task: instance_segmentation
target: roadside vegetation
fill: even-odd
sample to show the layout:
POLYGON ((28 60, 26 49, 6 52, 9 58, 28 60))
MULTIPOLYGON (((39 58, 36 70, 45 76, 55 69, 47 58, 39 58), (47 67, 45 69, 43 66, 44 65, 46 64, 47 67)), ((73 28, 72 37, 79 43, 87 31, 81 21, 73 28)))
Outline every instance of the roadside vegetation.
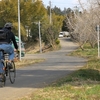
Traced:
POLYGON ((46 59, 22 59, 21 61, 17 60, 19 61, 15 61, 16 68, 21 68, 22 67, 29 66, 36 63, 42 62, 46 59))
MULTIPOLYGON (((33 46, 34 48, 34 43, 39 42, 39 23, 40 21, 40 26, 41 42, 47 47, 48 45, 48 48, 51 47, 54 49, 56 48, 56 46, 58 39, 59 32, 61 31, 62 23, 65 17, 64 15, 64 11, 62 11, 57 7, 52 8, 51 10, 52 16, 52 20, 50 24, 50 7, 45 7, 45 6, 41 0, 20 0, 20 19, 21 17, 20 23, 21 39, 27 45, 29 44, 27 43, 33 42, 33 46)), ((13 31, 16 36, 18 36, 18 1, 13 2, 13 0, 1 0, 0 3, 0 8, 1 6, 0 13, 0 27, 3 27, 6 22, 10 22, 13 23, 13 31)))
MULTIPOLYGON (((50 8, 50 6, 45 7, 45 6, 41 0, 20 0, 20 15, 21 19, 20 24, 21 36, 21 40, 27 44, 28 44, 31 40, 33 47, 35 42, 39 42, 39 23, 40 21, 40 26, 41 40, 44 45, 45 46, 49 48, 50 47, 52 47, 52 49, 55 49, 57 45, 58 41, 59 32, 63 31, 67 31, 74 40, 78 42, 81 49, 84 49, 84 44, 88 42, 89 43, 91 44, 91 47, 94 47, 97 42, 97 37, 96 26, 99 25, 100 12, 98 9, 100 8, 99 1, 100 0, 86 0, 87 2, 87 7, 86 4, 84 8, 84 6, 81 2, 81 0, 78 0, 80 5, 79 5, 80 7, 75 6, 73 9, 69 8, 64 8, 64 10, 62 10, 56 6, 52 8, 52 7, 50 8), (51 23, 50 20, 50 14, 52 18, 51 19, 51 23), (50 13, 50 9, 51 9, 51 14, 50 13)), ((13 30, 14 34, 18 36, 18 1, 13 2, 13 0, 1 0, 0 3, 0 27, 3 27, 6 22, 12 22, 13 24, 13 30)))
POLYGON ((27 97, 20 99, 23 100, 100 100, 100 60, 97 56, 97 47, 96 45, 93 49, 89 44, 85 44, 87 45, 84 45, 84 52, 83 50, 79 48, 79 49, 75 51, 70 54, 72 56, 80 56, 86 58, 88 60, 86 65, 82 68, 74 72, 63 78, 58 80, 44 88, 36 90, 35 92, 28 96, 25 96, 27 97))

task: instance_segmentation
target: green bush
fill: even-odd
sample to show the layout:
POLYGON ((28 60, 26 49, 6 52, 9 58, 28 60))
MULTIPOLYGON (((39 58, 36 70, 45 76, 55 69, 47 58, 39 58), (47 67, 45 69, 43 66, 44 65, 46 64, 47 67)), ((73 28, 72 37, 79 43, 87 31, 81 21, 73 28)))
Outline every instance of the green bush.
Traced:
POLYGON ((59 39, 55 39, 57 40, 55 41, 57 45, 60 44, 60 40, 59 39))

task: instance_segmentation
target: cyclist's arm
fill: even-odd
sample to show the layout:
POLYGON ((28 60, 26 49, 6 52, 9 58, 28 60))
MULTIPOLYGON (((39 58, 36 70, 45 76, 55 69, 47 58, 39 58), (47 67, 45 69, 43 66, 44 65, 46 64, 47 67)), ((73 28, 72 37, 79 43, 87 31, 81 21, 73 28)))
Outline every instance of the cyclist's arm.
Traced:
POLYGON ((18 46, 14 35, 12 32, 12 39, 15 49, 18 50, 18 46))

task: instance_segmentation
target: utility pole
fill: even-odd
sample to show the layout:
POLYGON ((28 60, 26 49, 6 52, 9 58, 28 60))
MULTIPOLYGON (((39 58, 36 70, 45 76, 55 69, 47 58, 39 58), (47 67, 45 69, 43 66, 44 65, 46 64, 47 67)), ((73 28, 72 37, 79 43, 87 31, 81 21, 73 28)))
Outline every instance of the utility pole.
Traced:
POLYGON ((49 1, 50 9, 50 25, 51 23, 51 19, 52 21, 51 16, 52 18, 51 11, 51 1, 49 1))
POLYGON ((100 40, 99 35, 100 37, 99 33, 100 29, 100 26, 98 24, 97 26, 97 30, 98 42, 98 58, 100 58, 100 43, 99 45, 100 40))
POLYGON ((20 50, 19 56, 20 62, 21 60, 21 38, 20 25, 20 0, 18 0, 18 29, 19 41, 19 52, 20 50))
POLYGON ((39 35, 40 47, 40 53, 42 53, 42 49, 41 42, 41 37, 40 26, 40 20, 38 24, 39 28, 39 35))

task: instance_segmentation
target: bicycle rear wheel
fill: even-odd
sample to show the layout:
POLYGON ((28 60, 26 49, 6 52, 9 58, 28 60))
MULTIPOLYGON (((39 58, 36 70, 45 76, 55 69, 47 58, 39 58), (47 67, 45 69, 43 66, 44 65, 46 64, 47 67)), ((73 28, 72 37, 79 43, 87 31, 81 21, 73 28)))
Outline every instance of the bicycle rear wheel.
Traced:
POLYGON ((12 62, 8 64, 11 66, 8 67, 8 71, 10 82, 13 84, 15 82, 16 72, 15 65, 13 61, 12 62))

